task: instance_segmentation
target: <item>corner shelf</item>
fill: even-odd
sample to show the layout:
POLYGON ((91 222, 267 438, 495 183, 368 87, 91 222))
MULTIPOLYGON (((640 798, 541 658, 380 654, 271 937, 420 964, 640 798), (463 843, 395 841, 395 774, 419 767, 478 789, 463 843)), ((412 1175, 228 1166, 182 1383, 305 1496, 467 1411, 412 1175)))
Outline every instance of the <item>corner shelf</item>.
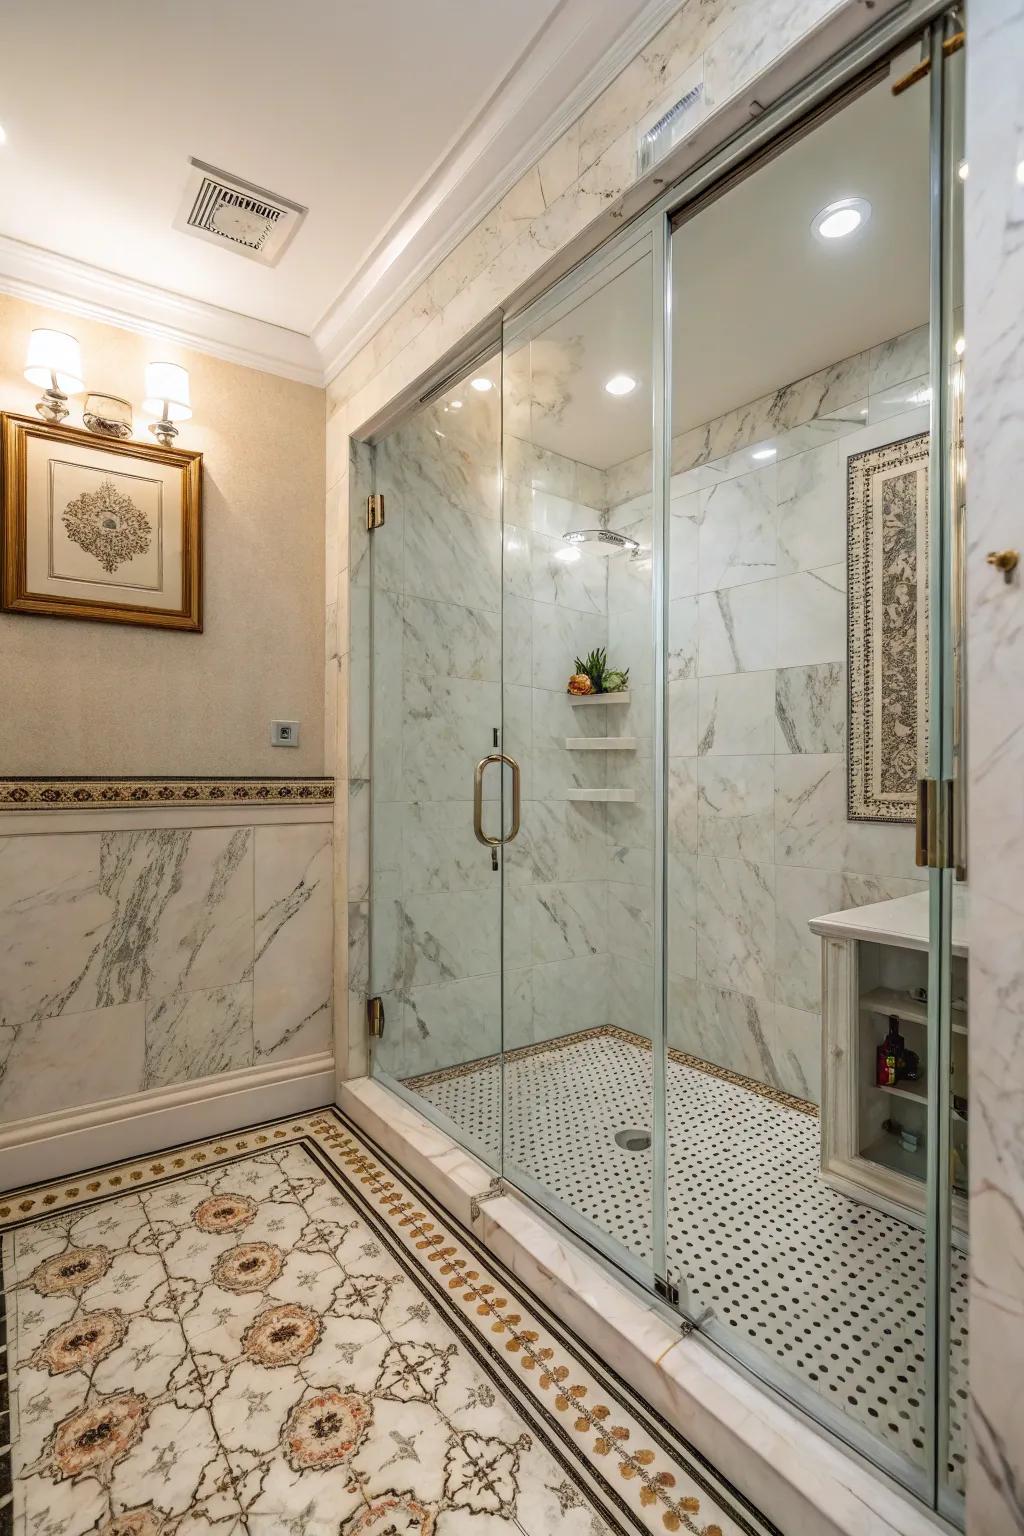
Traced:
POLYGON ((630 694, 628 690, 612 693, 605 693, 585 695, 567 695, 574 706, 584 706, 618 704, 628 704, 630 700, 630 694))
POLYGON ((582 751, 635 751, 637 746, 637 737, 568 737, 564 739, 565 747, 569 750, 582 751))
POLYGON ((579 802, 635 803, 637 796, 636 791, 631 789, 571 789, 566 792, 566 800, 579 802))

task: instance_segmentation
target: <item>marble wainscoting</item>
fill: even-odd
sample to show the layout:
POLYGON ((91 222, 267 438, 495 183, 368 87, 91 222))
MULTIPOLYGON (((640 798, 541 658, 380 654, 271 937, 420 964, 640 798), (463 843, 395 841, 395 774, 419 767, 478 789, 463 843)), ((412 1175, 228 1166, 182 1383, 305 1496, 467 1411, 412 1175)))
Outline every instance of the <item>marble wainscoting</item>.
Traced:
POLYGON ((165 827, 24 835, 0 835, 0 1120, 9 1123, 327 1050, 331 1040, 332 826, 322 821, 276 825, 165 827))

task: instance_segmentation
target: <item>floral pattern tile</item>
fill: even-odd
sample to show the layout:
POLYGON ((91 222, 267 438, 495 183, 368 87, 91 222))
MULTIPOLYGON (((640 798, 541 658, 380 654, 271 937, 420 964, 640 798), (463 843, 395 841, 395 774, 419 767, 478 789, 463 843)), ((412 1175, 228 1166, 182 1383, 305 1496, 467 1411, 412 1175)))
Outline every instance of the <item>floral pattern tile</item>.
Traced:
POLYGON ((11 1388, 12 1494, 0 1500, 0 1530, 19 1536, 462 1536, 608 1536, 614 1532, 686 1531, 699 1536, 766 1536, 770 1527, 664 1425, 641 1407, 459 1228, 411 1189, 338 1116, 328 1113, 41 1189, 0 1203, 11 1388))

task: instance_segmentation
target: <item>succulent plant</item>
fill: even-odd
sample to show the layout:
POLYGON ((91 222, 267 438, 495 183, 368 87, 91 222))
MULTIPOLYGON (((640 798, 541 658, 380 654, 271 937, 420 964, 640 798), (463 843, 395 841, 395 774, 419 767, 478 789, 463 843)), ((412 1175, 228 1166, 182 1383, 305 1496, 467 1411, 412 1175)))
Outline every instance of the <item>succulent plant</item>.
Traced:
POLYGON ((625 691, 628 686, 629 669, 621 670, 610 670, 605 672, 603 676, 603 686, 602 691, 608 693, 616 693, 625 691))
POLYGON ((599 693, 604 691, 603 679, 607 663, 607 654, 605 649, 599 648, 591 651, 584 660, 577 656, 575 661, 576 675, 583 674, 589 678, 593 686, 593 691, 599 693))

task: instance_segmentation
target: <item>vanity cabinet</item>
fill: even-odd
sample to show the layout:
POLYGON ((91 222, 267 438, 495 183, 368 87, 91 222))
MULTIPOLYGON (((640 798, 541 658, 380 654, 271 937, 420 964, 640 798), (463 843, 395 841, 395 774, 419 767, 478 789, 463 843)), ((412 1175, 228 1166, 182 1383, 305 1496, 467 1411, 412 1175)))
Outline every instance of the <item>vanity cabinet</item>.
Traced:
MULTIPOLYGON (((840 1192, 923 1227, 926 1201, 929 1032, 927 1007, 929 895, 924 889, 912 895, 812 919, 809 926, 820 938, 822 957, 822 1045, 821 1176, 840 1192), (919 1077, 883 1087, 876 1082, 877 1047, 885 1038, 891 1016, 896 1016, 907 1048, 919 1057, 919 1077)), ((952 947, 952 1064, 950 1177, 953 1184, 953 1226, 962 1236, 967 1223, 967 892, 954 892, 952 947)))

